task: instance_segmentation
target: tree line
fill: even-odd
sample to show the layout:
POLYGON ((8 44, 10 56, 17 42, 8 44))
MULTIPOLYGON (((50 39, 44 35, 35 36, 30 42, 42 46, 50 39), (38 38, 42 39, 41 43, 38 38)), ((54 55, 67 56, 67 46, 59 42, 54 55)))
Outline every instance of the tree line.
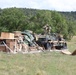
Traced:
POLYGON ((76 26, 76 18, 75 15, 74 17, 75 13, 74 11, 74 16, 72 11, 72 13, 70 12, 69 11, 67 16, 67 12, 61 12, 49 10, 41 10, 33 9, 21 8, 17 8, 13 7, 15 8, 10 8, 0 9, 0 32, 4 31, 6 32, 10 32, 18 30, 23 31, 28 29, 29 31, 29 29, 37 33, 42 33, 43 31, 42 27, 47 24, 50 26, 51 26, 52 30, 50 31, 53 33, 58 33, 63 34, 65 38, 69 38, 70 39, 74 34, 75 36, 76 26))

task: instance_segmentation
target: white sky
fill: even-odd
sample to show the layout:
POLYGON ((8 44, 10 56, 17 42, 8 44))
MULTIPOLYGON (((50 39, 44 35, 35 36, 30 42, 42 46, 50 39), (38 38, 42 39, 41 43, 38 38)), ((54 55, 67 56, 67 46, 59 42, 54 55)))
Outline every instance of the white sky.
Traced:
POLYGON ((44 9, 47 10, 45 9, 50 10, 63 11, 76 11, 76 0, 0 0, 0 8, 8 8, 12 7, 25 8, 29 8, 40 9, 44 9))

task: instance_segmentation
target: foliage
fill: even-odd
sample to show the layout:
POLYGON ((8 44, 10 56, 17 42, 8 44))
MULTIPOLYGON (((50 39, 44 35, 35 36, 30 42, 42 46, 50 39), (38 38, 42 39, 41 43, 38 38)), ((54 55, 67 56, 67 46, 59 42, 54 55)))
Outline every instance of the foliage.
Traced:
MULTIPOLYGON (((59 12, 55 11, 43 10, 30 9, 22 8, 8 8, 4 9, 0 9, 0 32, 4 31, 8 31, 13 32, 11 31, 19 30, 23 31, 27 29, 29 29, 37 33, 42 33, 43 31, 42 27, 47 24, 52 27, 52 28, 51 32, 55 33, 59 33, 64 35, 66 39, 67 38, 70 38, 74 35, 76 34, 75 31, 76 31, 75 27, 76 29, 76 22, 75 17, 74 15, 73 17, 71 13, 70 17, 66 14, 68 13, 59 12)), ((75 15, 75 11, 74 14, 75 15)))
POLYGON ((14 8, 10 8, 12 9, 5 9, 1 12, 0 19, 0 25, 1 27, 5 27, 8 31, 19 30, 21 30, 21 27, 22 29, 24 25, 22 24, 25 24, 26 17, 23 12, 18 9, 14 8))

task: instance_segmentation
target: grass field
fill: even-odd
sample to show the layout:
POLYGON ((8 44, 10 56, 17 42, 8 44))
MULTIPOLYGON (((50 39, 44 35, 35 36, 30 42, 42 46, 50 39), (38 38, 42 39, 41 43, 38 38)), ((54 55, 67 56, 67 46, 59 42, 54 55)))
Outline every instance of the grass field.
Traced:
MULTIPOLYGON (((9 54, 1 52, 0 53, 0 75, 76 75, 76 56, 66 55, 63 54, 59 52, 47 52, 32 54, 19 54, 21 53, 15 54, 9 54)), ((68 48, 72 53, 76 48, 76 41, 74 37, 69 43, 68 41, 68 48)))

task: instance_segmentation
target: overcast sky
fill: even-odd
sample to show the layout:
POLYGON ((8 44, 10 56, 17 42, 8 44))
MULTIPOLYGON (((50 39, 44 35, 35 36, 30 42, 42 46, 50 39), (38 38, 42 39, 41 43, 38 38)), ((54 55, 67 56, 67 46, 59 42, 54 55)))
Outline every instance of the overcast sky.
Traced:
POLYGON ((0 8, 8 8, 12 7, 25 8, 29 8, 40 9, 44 9, 47 10, 45 9, 50 10, 63 11, 76 11, 76 0, 0 0, 0 8))

